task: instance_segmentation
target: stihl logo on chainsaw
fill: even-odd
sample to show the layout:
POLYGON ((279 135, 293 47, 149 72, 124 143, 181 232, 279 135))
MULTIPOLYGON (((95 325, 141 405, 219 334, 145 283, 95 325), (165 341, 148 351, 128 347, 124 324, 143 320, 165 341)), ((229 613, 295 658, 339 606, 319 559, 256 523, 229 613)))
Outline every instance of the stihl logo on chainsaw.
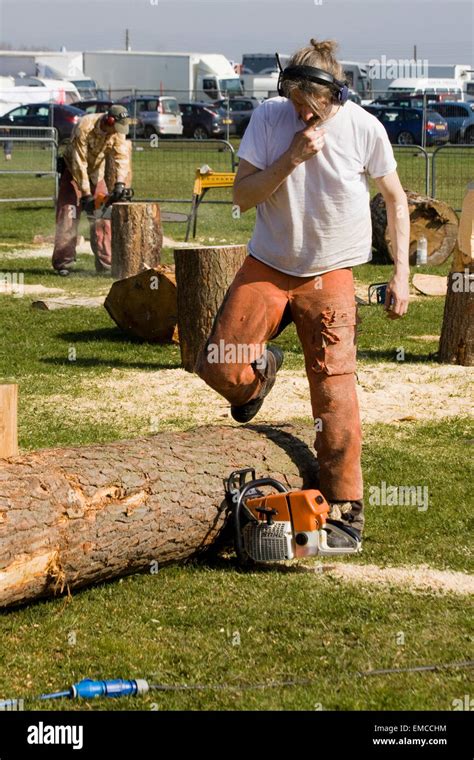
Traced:
POLYGON ((353 530, 341 522, 328 518, 330 506, 319 490, 311 489, 290 491, 282 484, 272 478, 255 479, 255 471, 251 468, 235 471, 224 481, 227 499, 233 511, 235 549, 240 563, 281 561, 318 555, 342 555, 361 551, 360 536, 353 530), (265 494, 262 489, 268 486, 278 493, 265 494), (246 476, 250 473, 252 478, 246 481, 246 476))

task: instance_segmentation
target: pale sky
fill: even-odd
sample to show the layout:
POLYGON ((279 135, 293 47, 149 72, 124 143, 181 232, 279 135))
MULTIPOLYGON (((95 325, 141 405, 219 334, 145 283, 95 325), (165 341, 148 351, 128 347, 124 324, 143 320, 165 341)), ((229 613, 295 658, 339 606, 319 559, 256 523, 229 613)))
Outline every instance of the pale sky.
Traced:
POLYGON ((290 53, 307 43, 311 36, 321 39, 333 38, 339 41, 339 58, 363 61, 378 57, 411 58, 415 42, 419 58, 426 58, 431 63, 474 63, 473 49, 474 3, 470 0, 414 0, 407 2, 395 0, 197 0, 40 0, 0 0, 0 42, 18 46, 59 49, 62 44, 69 50, 124 49, 125 27, 129 29, 132 50, 187 51, 222 53, 232 60, 240 61, 242 53, 271 52, 290 53))

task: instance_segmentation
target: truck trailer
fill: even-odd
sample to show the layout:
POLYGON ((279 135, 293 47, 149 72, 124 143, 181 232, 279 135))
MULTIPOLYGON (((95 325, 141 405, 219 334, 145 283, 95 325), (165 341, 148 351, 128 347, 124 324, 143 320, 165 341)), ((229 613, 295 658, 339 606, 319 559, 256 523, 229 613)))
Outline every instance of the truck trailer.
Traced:
POLYGON ((159 94, 175 97, 179 100, 216 100, 228 96, 237 96, 243 94, 239 77, 224 55, 195 53, 127 51, 86 51, 83 55, 85 74, 95 81, 115 99, 134 91, 144 94, 159 94))

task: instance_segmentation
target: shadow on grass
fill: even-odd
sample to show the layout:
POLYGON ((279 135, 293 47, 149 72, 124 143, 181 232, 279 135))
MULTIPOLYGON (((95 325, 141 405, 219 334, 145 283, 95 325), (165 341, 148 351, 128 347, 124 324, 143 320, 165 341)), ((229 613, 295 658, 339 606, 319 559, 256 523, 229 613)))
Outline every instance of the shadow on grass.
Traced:
POLYGON ((80 359, 76 358, 73 362, 65 358, 52 358, 41 359, 41 363, 53 366, 69 366, 74 365, 81 368, 92 368, 103 367, 109 369, 136 369, 153 371, 160 370, 178 369, 182 367, 181 362, 170 363, 168 364, 148 362, 126 362, 116 358, 106 359, 95 358, 93 357, 80 359))

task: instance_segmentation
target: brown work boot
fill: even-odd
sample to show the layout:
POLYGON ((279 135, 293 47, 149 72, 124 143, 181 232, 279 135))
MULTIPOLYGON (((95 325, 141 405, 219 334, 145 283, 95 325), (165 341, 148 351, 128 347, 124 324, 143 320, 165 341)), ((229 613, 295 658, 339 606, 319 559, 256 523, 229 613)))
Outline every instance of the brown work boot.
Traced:
POLYGON ((231 414, 234 420, 241 423, 245 423, 250 421, 255 416, 262 406, 264 399, 272 389, 275 382, 277 372, 280 368, 283 362, 284 355, 282 350, 276 346, 268 345, 266 349, 266 365, 264 369, 259 371, 264 378, 264 382, 259 395, 255 398, 242 405, 235 406, 231 406, 231 414))
POLYGON ((331 519, 339 521, 355 530, 360 534, 362 534, 365 520, 364 515, 364 506, 362 500, 355 500, 357 501, 330 502, 330 510, 328 516, 331 519))

